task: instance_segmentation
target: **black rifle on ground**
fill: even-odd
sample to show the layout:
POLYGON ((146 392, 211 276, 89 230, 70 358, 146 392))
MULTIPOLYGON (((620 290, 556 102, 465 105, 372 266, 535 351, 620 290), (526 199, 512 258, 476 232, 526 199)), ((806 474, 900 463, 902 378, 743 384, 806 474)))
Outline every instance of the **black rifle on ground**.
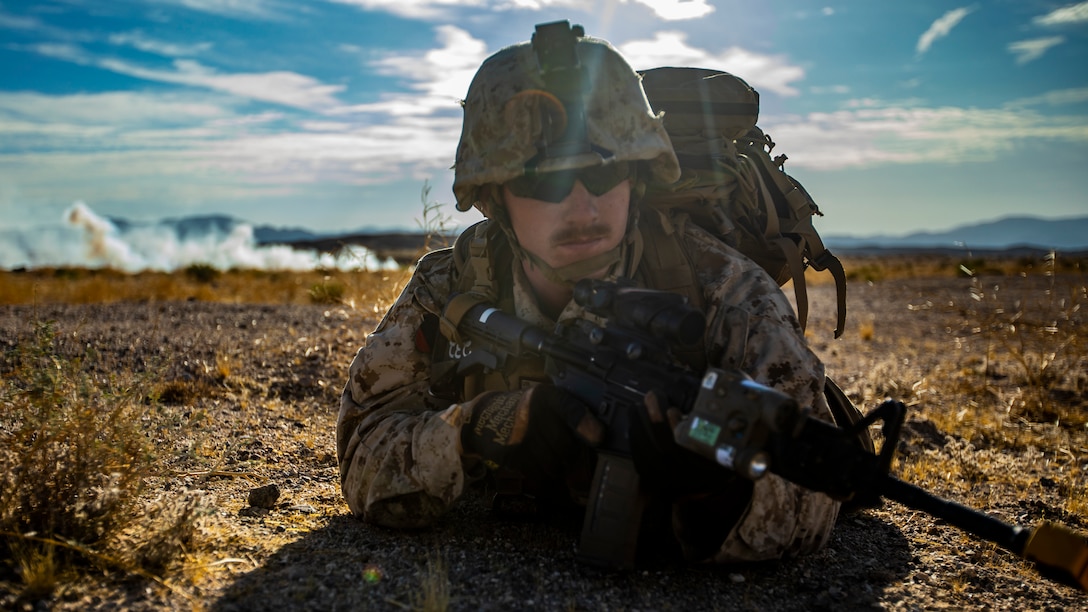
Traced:
POLYGON ((644 500, 627 435, 632 409, 641 407, 648 392, 663 394, 661 404, 679 408, 684 415, 673 432, 677 444, 755 481, 770 472, 794 483, 862 507, 877 506, 884 497, 940 519, 1036 563, 1042 573, 1088 591, 1088 539, 1059 524, 1044 522, 1033 528, 1009 524, 969 507, 941 498, 889 474, 905 415, 905 405, 888 399, 851 427, 845 429, 814 417, 789 396, 755 382, 741 372, 711 368, 700 376, 675 363, 672 351, 697 345, 705 329, 705 318, 679 295, 588 280, 577 283, 573 298, 604 323, 579 320, 549 332, 510 315, 468 293, 453 297, 444 314, 457 330, 464 348, 457 370, 464 372, 474 368, 499 369, 508 358, 530 354, 543 357, 551 381, 585 401, 605 428, 578 549, 580 559, 598 566, 632 568, 644 500), (879 454, 870 453, 858 442, 860 433, 880 421, 885 442, 879 454))

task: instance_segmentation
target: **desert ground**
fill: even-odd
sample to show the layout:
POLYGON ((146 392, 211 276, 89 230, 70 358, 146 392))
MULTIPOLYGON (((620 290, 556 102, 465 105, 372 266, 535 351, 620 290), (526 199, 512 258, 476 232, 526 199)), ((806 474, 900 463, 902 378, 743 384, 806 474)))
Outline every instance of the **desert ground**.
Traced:
MULTIPOLYGON (((147 387, 135 413, 153 456, 131 503, 135 515, 152 516, 154 508, 185 507, 187 527, 154 570, 126 560, 124 544, 141 542, 138 519, 113 542, 92 546, 4 526, 0 570, 0 608, 35 610, 702 610, 937 609, 1042 610, 1088 609, 1088 594, 1044 577, 1016 556, 932 517, 893 502, 841 515, 829 545, 813 556, 759 564, 730 566, 647 566, 624 572, 598 571, 575 561, 580 516, 558 516, 536 521, 507 521, 491 515, 482 491, 471 490, 449 515, 429 529, 402 532, 364 524, 351 515, 339 492, 334 435, 339 394, 352 356, 376 324, 402 277, 375 278, 381 298, 357 297, 351 280, 334 292, 302 281, 304 298, 270 295, 215 301, 227 276, 203 278, 200 290, 142 298, 51 300, 48 283, 76 283, 69 274, 29 281, 38 297, 0 305, 0 345, 6 416, 0 434, 10 438, 20 425, 14 410, 27 373, 24 347, 45 344, 47 368, 75 367, 86 384, 112 385, 122 379, 147 387), (280 495, 261 499, 253 490, 274 484, 280 495), (44 551, 56 548, 56 558, 42 562, 44 551)), ((1088 274, 1032 261, 1025 270, 989 270, 950 262, 929 272, 891 275, 885 262, 853 262, 844 337, 833 340, 834 286, 814 281, 808 289, 812 308, 807 335, 831 375, 864 411, 890 396, 906 403, 909 411, 893 471, 901 478, 1005 521, 1030 526, 1049 519, 1088 533, 1088 293, 1088 274)), ((9 451, 5 468, 21 475, 36 470, 9 451)), ((8 273, 8 292, 31 273, 8 273)))

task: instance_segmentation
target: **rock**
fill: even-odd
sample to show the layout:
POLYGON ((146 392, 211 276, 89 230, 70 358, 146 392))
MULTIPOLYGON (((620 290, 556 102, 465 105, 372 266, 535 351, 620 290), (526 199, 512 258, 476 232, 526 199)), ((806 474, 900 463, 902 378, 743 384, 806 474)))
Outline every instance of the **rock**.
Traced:
POLYGON ((280 489, 275 483, 259 487, 249 490, 248 502, 250 506, 269 509, 273 508, 280 495, 280 489))

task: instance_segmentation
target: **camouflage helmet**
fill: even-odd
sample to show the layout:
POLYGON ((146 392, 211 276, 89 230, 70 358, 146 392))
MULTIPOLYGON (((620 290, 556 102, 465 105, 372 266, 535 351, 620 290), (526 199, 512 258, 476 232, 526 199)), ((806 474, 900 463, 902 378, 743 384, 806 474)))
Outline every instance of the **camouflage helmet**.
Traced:
POLYGON ((640 160, 647 160, 652 180, 670 184, 680 177, 679 165, 660 116, 654 113, 641 86, 640 77, 607 41, 585 37, 582 29, 565 21, 538 25, 532 41, 506 47, 485 60, 472 81, 463 104, 464 112, 463 129, 456 155, 454 189, 458 210, 466 211, 479 202, 483 185, 500 184, 524 175, 640 160))

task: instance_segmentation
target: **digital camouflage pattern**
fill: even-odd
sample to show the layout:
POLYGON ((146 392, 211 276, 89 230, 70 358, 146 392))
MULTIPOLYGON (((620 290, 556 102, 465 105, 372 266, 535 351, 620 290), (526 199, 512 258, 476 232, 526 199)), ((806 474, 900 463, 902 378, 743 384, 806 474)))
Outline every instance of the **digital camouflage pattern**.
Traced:
MULTIPOLYGON (((454 504, 471 481, 482 477, 486 469, 477 462, 461 458, 459 429, 473 401, 451 404, 436 399, 428 391, 432 354, 417 347, 417 334, 427 313, 440 314, 451 291, 452 252, 446 249, 424 256, 402 294, 356 355, 342 397, 337 430, 337 446, 342 490, 352 512, 368 521, 391 527, 422 527, 432 522, 454 504)), ((807 346, 792 307, 773 279, 754 263, 694 225, 685 229, 682 241, 692 260, 705 294, 705 307, 708 323, 705 341, 707 363, 718 367, 742 369, 757 381, 792 395, 802 405, 814 406, 814 415, 832 420, 823 394, 824 368, 807 346)), ((838 512, 839 503, 769 474, 755 483, 751 502, 713 554, 700 555, 722 562, 761 560, 811 552, 826 543, 838 512)), ((549 330, 554 324, 537 309, 519 265, 515 267, 513 298, 516 316, 549 330)), ((560 315, 560 320, 583 315, 580 307, 572 302, 560 315)), ((698 525, 676 524, 677 533, 707 533, 698 525)))

